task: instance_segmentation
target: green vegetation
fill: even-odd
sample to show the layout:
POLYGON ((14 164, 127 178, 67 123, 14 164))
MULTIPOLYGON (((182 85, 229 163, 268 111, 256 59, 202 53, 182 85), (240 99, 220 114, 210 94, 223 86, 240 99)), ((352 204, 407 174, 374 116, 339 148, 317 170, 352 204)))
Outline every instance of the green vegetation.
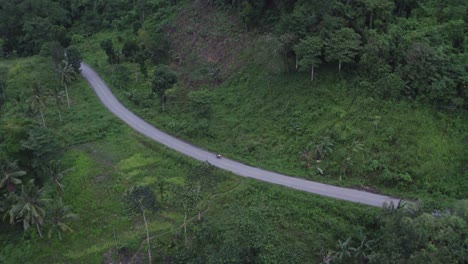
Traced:
POLYGON ((467 111, 466 2, 456 0, 440 1, 359 0, 309 1, 286 0, 272 1, 204 1, 145 0, 125 1, 26 0, 19 3, 0 0, 0 215, 0 263, 148 263, 390 263, 467 263, 467 201, 467 111), (137 134, 103 108, 85 81, 78 76, 81 58, 95 68, 127 107, 158 127, 198 145, 249 164, 303 178, 414 199, 419 204, 385 208, 381 210, 316 196, 241 178, 183 157, 137 134))
MULTIPOLYGON (((136 186, 143 186, 151 189, 156 199, 156 211, 149 210, 146 215, 150 232, 153 260, 160 261, 168 257, 179 263, 186 261, 202 248, 207 238, 202 237, 201 229, 211 234, 211 243, 224 249, 216 256, 209 256, 211 251, 207 246, 198 257, 202 259, 210 258, 214 261, 225 258, 240 260, 247 256, 257 261, 280 260, 285 257, 298 261, 307 258, 319 260, 318 252, 326 247, 334 250, 336 241, 343 236, 353 236, 373 225, 379 214, 378 210, 315 196, 234 177, 203 164, 196 164, 142 137, 120 123, 105 110, 83 80, 71 83, 69 96, 73 99, 70 111, 63 108, 63 122, 61 123, 54 107, 46 107, 44 113, 45 119, 60 141, 67 145, 61 160, 62 167, 71 169, 64 172, 53 163, 46 166, 52 172, 50 178, 44 179, 47 186, 45 195, 51 197, 56 191, 52 175, 63 174, 63 178, 55 176, 60 182, 63 189, 63 203, 69 206, 60 207, 51 201, 45 216, 43 239, 31 228, 21 236, 21 229, 9 228, 9 222, 1 224, 2 262, 9 263, 21 262, 39 263, 46 262, 59 263, 64 261, 79 262, 93 262, 129 259, 133 257, 142 261, 145 257, 145 230, 140 213, 133 214, 127 209, 126 194, 136 186), (220 245, 216 241, 232 234, 237 234, 229 241, 220 245), (239 221, 245 222, 245 229, 239 230, 239 221), (56 228, 61 220, 66 226, 56 228), (248 244, 243 243, 251 238, 256 240, 248 244), (320 219, 314 225, 311 219, 320 219), (228 251, 235 248, 238 253, 228 251), (332 231, 323 233, 324 228, 332 231), (69 228, 74 231, 64 233, 69 228)), ((54 76, 53 67, 46 67, 47 61, 39 57, 8 62, 12 69, 23 70, 36 64, 38 68, 33 71, 25 72, 20 76, 26 76, 44 68, 54 76)), ((27 88, 17 87, 18 94, 31 93, 27 88)), ((41 120, 37 117, 29 122, 41 127, 41 120)), ((8 83, 12 84, 18 81, 13 75, 9 75, 8 83)), ((61 86, 58 78, 50 83, 61 86)))

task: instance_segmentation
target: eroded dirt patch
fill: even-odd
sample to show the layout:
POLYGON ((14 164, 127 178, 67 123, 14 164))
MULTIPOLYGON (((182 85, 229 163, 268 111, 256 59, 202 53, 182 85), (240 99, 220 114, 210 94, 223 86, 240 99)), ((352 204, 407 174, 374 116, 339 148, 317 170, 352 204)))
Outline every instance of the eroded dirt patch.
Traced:
POLYGON ((182 74, 182 79, 188 88, 195 88, 204 85, 216 86, 228 77, 245 63, 246 58, 242 58, 242 53, 254 39, 243 30, 243 24, 237 17, 226 12, 215 11, 213 7, 195 3, 189 8, 180 13, 172 25, 165 28, 169 39, 174 61, 172 66, 177 68, 182 74))

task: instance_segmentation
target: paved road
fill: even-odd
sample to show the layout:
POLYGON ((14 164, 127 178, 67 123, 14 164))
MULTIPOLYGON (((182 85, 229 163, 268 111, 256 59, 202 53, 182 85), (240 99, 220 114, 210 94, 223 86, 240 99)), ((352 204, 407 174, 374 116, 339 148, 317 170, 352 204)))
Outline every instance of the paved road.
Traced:
POLYGON ((123 106, 111 92, 107 85, 91 67, 84 63, 81 64, 81 73, 88 82, 104 105, 114 114, 138 132, 174 150, 197 160, 204 162, 206 161, 215 166, 241 176, 256 179, 262 181, 284 186, 295 189, 324 196, 372 206, 380 207, 386 202, 388 203, 392 201, 397 205, 398 199, 362 191, 329 185, 288 176, 246 165, 227 158, 217 159, 215 153, 210 152, 185 142, 159 130, 146 122, 123 106))

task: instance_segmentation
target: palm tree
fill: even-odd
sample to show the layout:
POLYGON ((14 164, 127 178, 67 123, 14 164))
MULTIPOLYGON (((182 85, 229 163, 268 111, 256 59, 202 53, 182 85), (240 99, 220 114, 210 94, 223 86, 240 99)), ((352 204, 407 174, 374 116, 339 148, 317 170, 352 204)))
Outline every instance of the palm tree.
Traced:
POLYGON ((50 94, 54 100, 55 103, 58 111, 59 117, 60 122, 62 122, 61 106, 63 102, 65 96, 65 92, 60 90, 56 88, 58 87, 54 87, 49 90, 49 92, 50 94))
POLYGON ((40 113, 43 126, 46 127, 45 118, 44 119, 43 109, 45 106, 43 99, 43 95, 41 93, 40 84, 36 83, 34 83, 32 87, 33 91, 33 93, 32 97, 28 100, 30 104, 32 111, 36 111, 38 109, 40 113))
POLYGON ((351 257, 351 249, 349 246, 349 245, 351 241, 351 237, 350 237, 343 242, 340 239, 338 242, 338 250, 335 254, 336 258, 342 261, 350 257, 351 257))
POLYGON ((60 240, 62 240, 62 233, 67 231, 74 232, 65 222, 69 220, 73 220, 77 219, 77 215, 70 212, 70 207, 63 205, 62 199, 58 199, 58 201, 49 208, 47 212, 48 218, 48 222, 52 225, 48 232, 48 237, 51 238, 54 231, 56 231, 60 240))
POLYGON ((17 203, 11 207, 8 213, 10 217, 10 224, 14 224, 16 220, 16 222, 22 222, 25 230, 29 229, 31 226, 35 226, 40 237, 43 238, 42 233, 40 227, 44 222, 44 218, 46 214, 44 207, 48 200, 44 196, 43 188, 39 188, 34 184, 34 180, 30 180, 27 185, 22 185, 22 191, 20 196, 18 196, 17 203))
POLYGON ((146 234, 147 238, 148 250, 148 255, 149 263, 152 263, 152 259, 151 250, 150 241, 149 230, 146 216, 144 206, 143 207, 142 203, 140 199, 140 207, 142 214, 145 226, 146 234))
POLYGON ((61 197, 63 193, 63 189, 64 187, 61 181, 65 175, 63 174, 70 170, 62 170, 60 165, 60 161, 52 160, 51 160, 44 170, 44 174, 48 174, 49 175, 56 190, 58 195, 61 197))
POLYGON ((361 143, 357 140, 353 140, 353 141, 349 147, 348 149, 350 151, 348 152, 357 153, 363 150, 364 148, 364 144, 361 143))
POLYGON ((355 154, 363 150, 364 149, 364 145, 357 140, 353 140, 353 141, 350 146, 347 147, 346 151, 346 155, 344 159, 342 160, 341 164, 341 168, 340 181, 342 181, 342 176, 346 176, 346 172, 354 165, 353 162, 352 158, 353 154, 355 154))
POLYGON ((366 236, 361 232, 360 231, 359 237, 360 243, 358 247, 351 247, 350 250, 355 253, 354 254, 354 258, 355 257, 359 258, 360 263, 365 264, 368 258, 368 254, 372 249, 372 245, 374 242, 374 240, 368 240, 366 236))
POLYGON ((61 82, 65 89, 65 93, 66 95, 68 108, 70 108, 70 103, 68 91, 68 86, 71 82, 76 76, 76 72, 72 65, 68 63, 68 62, 64 60, 63 62, 58 65, 57 64, 56 70, 59 74, 61 82))
POLYGON ((332 153, 334 145, 332 139, 329 137, 320 136, 316 141, 311 142, 311 145, 314 150, 314 159, 318 162, 320 162, 326 156, 331 153, 332 153))
POLYGON ((18 185, 22 183, 21 179, 18 178, 26 175, 26 171, 20 170, 17 164, 17 160, 12 162, 6 162, 6 164, 2 165, 1 169, 2 171, 0 183, 0 189, 7 187, 8 192, 14 192, 15 188, 15 185, 18 185))

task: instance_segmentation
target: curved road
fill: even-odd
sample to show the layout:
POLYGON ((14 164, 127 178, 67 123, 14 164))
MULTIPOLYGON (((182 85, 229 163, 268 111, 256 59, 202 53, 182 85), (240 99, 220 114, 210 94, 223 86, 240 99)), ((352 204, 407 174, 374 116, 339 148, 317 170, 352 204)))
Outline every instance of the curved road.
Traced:
POLYGON ((112 93, 106 84, 94 70, 88 65, 82 62, 81 67, 81 74, 88 82, 104 105, 114 114, 134 129, 146 136, 170 148, 187 156, 203 162, 208 162, 217 167, 241 176, 288 187, 299 190, 324 196, 372 206, 380 207, 385 203, 393 202, 394 204, 398 204, 398 199, 382 195, 315 182, 288 176, 246 165, 227 158, 217 159, 215 153, 207 151, 185 142, 159 130, 146 122, 123 106, 112 93))

